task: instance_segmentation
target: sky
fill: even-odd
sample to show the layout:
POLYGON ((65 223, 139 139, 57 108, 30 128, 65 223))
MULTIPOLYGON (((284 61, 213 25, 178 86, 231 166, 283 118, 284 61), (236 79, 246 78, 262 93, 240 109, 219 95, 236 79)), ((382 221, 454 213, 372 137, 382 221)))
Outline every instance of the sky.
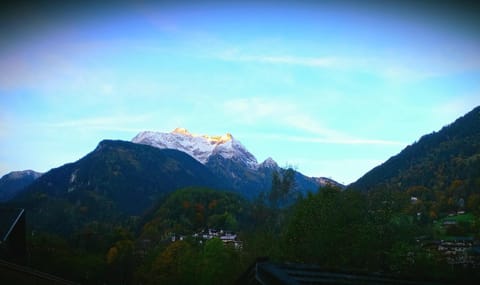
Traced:
POLYGON ((479 5, 458 1, 262 1, 156 2, 142 1, 94 2, 86 1, 81 4, 58 2, 10 4, 1 8, 0 23, 0 176, 15 170, 31 169, 42 172, 79 159, 91 151, 104 139, 131 140, 138 132, 146 130, 168 132, 180 126, 193 133, 215 135, 230 133, 244 145, 260 162, 271 156, 282 166, 292 166, 306 175, 328 177, 345 184, 353 182, 424 135, 440 129, 480 104, 480 60, 479 5))

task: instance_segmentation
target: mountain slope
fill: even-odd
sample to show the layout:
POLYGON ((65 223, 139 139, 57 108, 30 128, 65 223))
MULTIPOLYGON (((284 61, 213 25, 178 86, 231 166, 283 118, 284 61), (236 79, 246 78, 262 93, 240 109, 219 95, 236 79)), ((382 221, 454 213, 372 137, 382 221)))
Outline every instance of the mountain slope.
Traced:
POLYGON ((470 186, 471 189, 479 189, 480 185, 480 105, 450 125, 444 127, 439 131, 424 136, 417 142, 407 147, 397 155, 392 157, 386 162, 370 171, 350 186, 365 191, 370 190, 381 185, 398 188, 404 190, 410 187, 419 185, 434 189, 446 189, 456 181, 460 181, 466 186, 470 186))
MULTIPOLYGON (((248 198, 255 198, 260 192, 270 190, 272 183, 272 173, 275 171, 282 172, 282 170, 272 158, 268 158, 263 162, 259 164, 254 156, 237 140, 230 134, 226 134, 222 136, 194 135, 183 128, 178 128, 170 133, 152 132, 142 132, 133 138, 132 142, 149 145, 163 149, 168 148, 180 150, 190 155, 205 165, 218 177, 233 190, 240 193, 248 198)), ((296 188, 297 191, 304 194, 310 191, 317 191, 319 187, 325 186, 329 182, 334 182, 333 184, 340 185, 333 181, 322 178, 315 178, 307 177, 298 172, 295 172, 296 188)))
POLYGON ((24 188, 32 183, 39 177, 43 174, 30 170, 26 170, 24 171, 17 171, 11 172, 3 176, 0 180, 0 202, 5 202, 11 199, 23 190, 24 188))
POLYGON ((154 204, 161 197, 168 193, 180 188, 191 186, 201 186, 219 188, 223 186, 218 180, 204 165, 182 152, 174 150, 162 150, 153 147, 121 141, 103 140, 95 150, 76 162, 67 164, 46 173, 25 189, 24 193, 14 199, 12 203, 28 208, 33 215, 33 223, 47 222, 46 228, 58 228, 57 232, 73 230, 72 227, 80 226, 84 223, 95 220, 105 220, 110 221, 120 215, 139 215, 154 204))

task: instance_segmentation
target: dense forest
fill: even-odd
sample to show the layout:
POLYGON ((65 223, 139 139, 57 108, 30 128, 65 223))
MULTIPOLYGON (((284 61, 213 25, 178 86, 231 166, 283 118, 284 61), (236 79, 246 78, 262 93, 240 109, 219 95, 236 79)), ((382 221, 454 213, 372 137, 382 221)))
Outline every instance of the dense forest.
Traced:
POLYGON ((472 209, 472 215, 455 229, 440 228, 430 219, 418 215, 418 207, 424 207, 411 201, 412 193, 378 189, 367 193, 330 187, 324 188, 320 191, 296 198, 295 202, 287 205, 280 203, 288 196, 295 182, 292 174, 275 175, 272 189, 260 195, 253 201, 248 201, 233 193, 203 188, 190 188, 179 190, 158 201, 158 205, 140 217, 115 224, 91 223, 71 236, 35 231, 29 236, 29 262, 33 267, 85 284, 231 284, 259 257, 267 257, 274 261, 317 264, 328 270, 338 270, 354 272, 373 272, 405 279, 454 281, 467 281, 478 277, 478 271, 471 267, 453 266, 438 252, 426 246, 424 241, 459 234, 479 236, 479 213, 472 209), (218 237, 204 239, 195 234, 209 229, 213 229, 234 232, 241 243, 240 247, 225 243, 218 237))
POLYGON ((380 186, 392 189, 405 190, 411 187, 422 186, 436 192, 445 190, 459 192, 455 195, 469 195, 480 187, 480 105, 451 124, 444 127, 439 131, 421 137, 419 141, 408 146, 401 152, 367 173, 350 186, 361 191, 368 191, 380 186))

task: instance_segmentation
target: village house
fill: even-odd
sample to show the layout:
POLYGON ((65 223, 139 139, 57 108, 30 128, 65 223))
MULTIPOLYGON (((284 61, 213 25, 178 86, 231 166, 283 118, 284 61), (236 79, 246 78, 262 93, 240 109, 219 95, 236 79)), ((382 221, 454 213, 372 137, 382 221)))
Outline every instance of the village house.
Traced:
POLYGON ((476 267, 480 266, 479 262, 478 257, 472 249, 476 249, 475 243, 473 237, 454 237, 448 240, 441 240, 438 245, 437 249, 446 259, 447 263, 454 265, 459 265, 476 267))
MULTIPOLYGON (((218 238, 226 245, 230 245, 237 249, 242 249, 242 242, 237 239, 237 235, 234 232, 214 229, 209 229, 190 235, 200 243, 202 243, 206 240, 209 240, 214 238, 218 238)), ((171 236, 171 242, 174 242, 178 240, 183 240, 188 237, 185 235, 178 235, 173 233, 171 236)))

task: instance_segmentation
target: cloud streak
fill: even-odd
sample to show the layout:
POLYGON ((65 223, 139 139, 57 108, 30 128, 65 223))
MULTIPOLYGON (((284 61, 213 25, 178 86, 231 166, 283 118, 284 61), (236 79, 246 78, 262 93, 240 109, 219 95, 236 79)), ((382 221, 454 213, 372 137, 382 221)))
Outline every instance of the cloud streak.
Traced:
POLYGON ((272 134, 258 134, 242 135, 245 136, 249 136, 257 138, 295 142, 310 143, 330 144, 343 145, 372 145, 399 146, 403 146, 407 145, 406 143, 397 141, 375 139, 371 139, 340 137, 326 137, 304 136, 300 136, 279 134, 275 133, 276 134, 270 133, 272 134))
POLYGON ((243 55, 228 54, 220 56, 220 59, 227 61, 248 62, 258 63, 277 64, 297 65, 311 67, 318 67, 329 68, 340 67, 344 66, 345 62, 341 59, 334 57, 301 57, 288 55, 284 56, 258 55, 243 55))
POLYGON ((313 57, 298 56, 294 54, 284 54, 280 55, 270 54, 240 53, 241 49, 237 47, 218 53, 214 57, 223 61, 230 62, 265 64, 294 66, 298 66, 331 70, 336 70, 344 72, 349 71, 367 72, 389 81, 400 82, 405 82, 416 81, 466 72, 471 72, 480 70, 480 57, 477 55, 479 50, 468 50, 464 53, 460 55, 456 54, 448 54, 448 56, 435 54, 425 55, 420 55, 412 52, 398 51, 398 54, 372 54, 363 56, 345 55, 332 55, 313 57))
POLYGON ((396 141, 384 140, 373 139, 351 138, 321 138, 311 137, 289 136, 284 136, 281 138, 290 141, 305 142, 316 143, 335 144, 358 145, 391 145, 397 146, 406 145, 405 143, 396 141))
POLYGON ((407 145, 403 142, 378 139, 369 139, 356 137, 346 134, 341 131, 332 129, 321 124, 320 120, 307 115, 302 109, 293 102, 280 100, 274 101, 261 98, 235 99, 224 102, 223 111, 234 116, 238 121, 237 123, 253 125, 261 121, 270 123, 284 129, 288 128, 304 134, 302 135, 262 134, 265 139, 275 139, 296 142, 332 144, 355 145, 407 145))
POLYGON ((116 116, 94 117, 85 118, 67 121, 56 123, 51 123, 41 124, 41 126, 49 128, 61 128, 89 130, 117 131, 124 132, 132 132, 139 131, 138 127, 133 126, 148 122, 152 116, 147 114, 145 115, 138 115, 116 116))

